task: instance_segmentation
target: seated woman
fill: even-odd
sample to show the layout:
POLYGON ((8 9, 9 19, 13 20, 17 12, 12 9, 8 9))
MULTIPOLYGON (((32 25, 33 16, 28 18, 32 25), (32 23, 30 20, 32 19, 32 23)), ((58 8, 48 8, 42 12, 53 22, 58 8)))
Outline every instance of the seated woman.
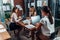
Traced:
POLYGON ((29 9, 29 17, 34 16, 38 15, 36 13, 36 11, 34 7, 35 6, 31 6, 29 9))
POLYGON ((51 34, 55 32, 54 24, 55 22, 54 23, 54 18, 51 14, 51 12, 49 8, 50 7, 44 6, 43 6, 41 10, 42 15, 43 17, 40 21, 40 22, 36 24, 36 29, 38 29, 36 30, 41 29, 41 32, 39 32, 36 34, 37 40, 45 40, 49 40, 49 38, 51 35, 51 34), (38 38, 39 38, 40 39, 38 39, 38 38))
MULTIPOLYGON (((35 6, 31 6, 29 9, 29 14, 27 18, 26 16, 27 24, 28 25, 32 24, 31 23, 31 18, 32 16, 36 16, 37 14, 36 15, 36 11, 34 7, 35 6)), ((29 37, 31 36, 31 32, 27 29, 25 28, 26 37, 30 38, 29 37)))

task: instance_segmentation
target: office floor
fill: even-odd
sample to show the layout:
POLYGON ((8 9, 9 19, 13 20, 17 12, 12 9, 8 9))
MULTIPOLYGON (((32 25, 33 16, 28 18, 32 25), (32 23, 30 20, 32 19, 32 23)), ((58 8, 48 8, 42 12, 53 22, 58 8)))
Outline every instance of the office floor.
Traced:
MULTIPOLYGON (((31 40, 31 37, 29 38, 26 37, 24 32, 22 31, 24 30, 21 31, 19 37, 20 35, 20 40, 31 40)), ((17 37, 14 36, 14 32, 13 31, 11 32, 10 30, 11 39, 9 40, 17 40, 17 37)))
MULTIPOLYGON (((26 33, 23 33, 23 29, 20 33, 20 40, 31 40, 31 36, 30 38, 27 38, 24 34, 26 33)), ((11 39, 9 40, 16 40, 18 39, 14 36, 14 32, 10 32, 11 36, 11 39)), ((60 29, 57 36, 58 37, 60 37, 60 29)))

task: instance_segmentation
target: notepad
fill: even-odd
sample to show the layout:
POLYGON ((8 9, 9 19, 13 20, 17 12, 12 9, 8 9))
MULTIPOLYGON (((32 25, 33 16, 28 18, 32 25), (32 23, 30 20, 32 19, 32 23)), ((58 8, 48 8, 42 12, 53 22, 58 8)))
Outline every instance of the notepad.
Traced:
POLYGON ((26 25, 25 27, 29 29, 31 29, 35 27, 34 25, 26 25))
POLYGON ((27 22, 27 24, 31 21, 29 20, 24 20, 23 23, 26 24, 27 22))
POLYGON ((2 24, 0 24, 0 33, 7 31, 6 30, 2 24))
POLYGON ((0 24, 0 28, 4 28, 4 26, 0 24))
POLYGON ((6 29, 2 29, 1 28, 0 33, 5 32, 6 32, 6 29))

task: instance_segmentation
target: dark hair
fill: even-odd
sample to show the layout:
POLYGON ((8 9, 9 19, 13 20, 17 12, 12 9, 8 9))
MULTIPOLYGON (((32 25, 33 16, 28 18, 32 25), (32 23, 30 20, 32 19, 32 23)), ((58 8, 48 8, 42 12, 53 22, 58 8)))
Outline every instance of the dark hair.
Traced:
POLYGON ((30 6, 30 8, 34 8, 34 12, 35 10, 34 6, 30 6))
POLYGON ((17 9, 19 8, 15 7, 12 9, 12 12, 15 12, 16 8, 17 9))
POLYGON ((30 8, 33 8, 35 6, 30 6, 30 8))
POLYGON ((43 6, 42 9, 42 11, 46 12, 47 15, 49 12, 48 18, 51 24, 53 24, 53 20, 52 17, 51 12, 48 6, 43 6))

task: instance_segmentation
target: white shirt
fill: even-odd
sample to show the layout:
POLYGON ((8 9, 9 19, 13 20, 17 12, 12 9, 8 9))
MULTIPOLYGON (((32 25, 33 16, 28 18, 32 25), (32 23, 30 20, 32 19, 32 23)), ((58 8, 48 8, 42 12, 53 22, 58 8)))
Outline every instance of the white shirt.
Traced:
POLYGON ((18 19, 17 14, 16 13, 12 13, 11 18, 11 22, 13 22, 16 21, 14 22, 18 22, 22 19, 18 19), (14 20, 15 21, 13 21, 13 20, 14 20))
POLYGON ((47 16, 46 16, 40 20, 40 23, 44 24, 43 25, 41 28, 43 34, 47 36, 50 36, 54 31, 55 33, 54 22, 54 18, 52 16, 53 20, 53 24, 50 24, 50 22, 47 16))

